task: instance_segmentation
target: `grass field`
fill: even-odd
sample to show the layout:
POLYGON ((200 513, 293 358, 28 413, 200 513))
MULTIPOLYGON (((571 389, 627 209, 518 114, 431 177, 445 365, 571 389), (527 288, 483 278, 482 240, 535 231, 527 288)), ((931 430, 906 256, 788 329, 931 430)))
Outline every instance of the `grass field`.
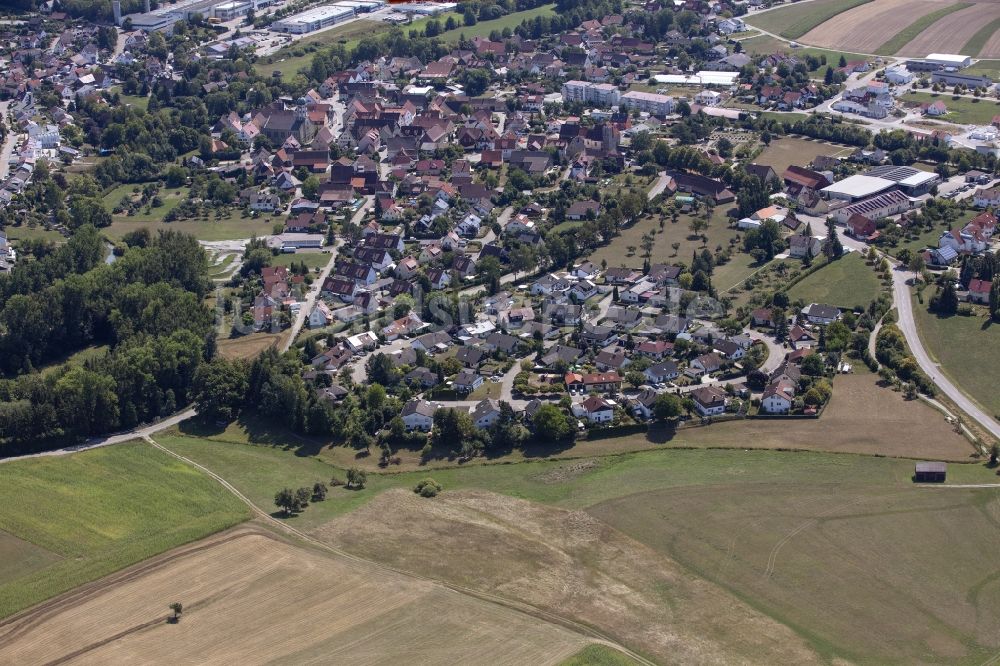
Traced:
POLYGON ((979 54, 987 43, 1000 29, 1000 17, 987 24, 982 26, 965 44, 961 50, 962 53, 968 53, 974 57, 979 54))
POLYGON ((973 6, 969 3, 954 3, 920 17, 891 37, 875 50, 875 53, 882 55, 893 55, 939 20, 951 13, 973 6))
POLYGON ((818 156, 829 156, 846 155, 854 149, 847 147, 799 137, 785 137, 774 141, 761 152, 756 159, 755 163, 771 166, 780 177, 787 167, 794 164, 805 167, 818 156))
MULTIPOLYGON (((590 260, 596 263, 606 260, 609 266, 615 267, 623 264, 640 268, 643 261, 641 239, 644 234, 654 232, 654 242, 651 263, 681 261, 689 262, 693 251, 701 252, 706 247, 713 253, 718 245, 728 247, 730 240, 739 236, 739 230, 730 227, 726 211, 731 205, 723 205, 715 208, 708 229, 703 233, 709 238, 706 246, 700 237, 693 236, 689 226, 692 217, 683 214, 679 216, 677 224, 672 222, 670 216, 666 216, 663 231, 659 230, 659 216, 648 217, 625 229, 607 245, 598 248, 589 256, 590 260), (675 242, 680 244, 676 254, 671 244, 675 242), (631 256, 628 249, 631 245, 637 248, 631 256)), ((724 288, 744 278, 753 270, 747 257, 736 253, 727 265, 716 267, 712 280, 717 280, 719 288, 724 288)))
POLYGON ((559 666, 632 666, 638 663, 630 657, 618 651, 600 644, 594 644, 588 646, 573 656, 561 662, 559 666))
MULTIPOLYGON (((968 661, 997 640, 986 628, 996 621, 1000 600, 988 581, 997 565, 987 563, 1000 536, 986 525, 997 501, 995 490, 927 491, 913 487, 911 461, 840 454, 776 451, 671 449, 596 458, 468 467, 370 476, 365 490, 332 489, 326 501, 311 506, 292 523, 339 548, 410 571, 552 609, 586 623, 651 656, 686 661, 772 661, 777 653, 801 663, 838 658, 881 664, 895 651, 906 662, 920 650, 924 661, 968 661), (417 480, 432 474, 446 492, 429 502, 409 491, 417 480), (607 529, 608 524, 647 544, 649 551, 607 529), (838 618, 820 618, 828 598, 838 618), (940 592, 947 600, 938 608, 927 595, 940 592), (851 603, 866 609, 857 623, 851 603), (697 577, 717 582, 732 598, 697 577), (928 635, 926 643, 914 642, 917 630, 928 635), (912 597, 924 600, 908 607, 901 601, 912 597), (740 496, 749 503, 737 514, 740 496), (641 534, 640 521, 654 527, 641 534)), ((797 428, 813 426, 813 444, 827 447, 832 436, 885 453, 934 457, 929 449, 949 437, 942 416, 876 385, 874 376, 838 377, 833 402, 821 421, 763 422, 788 447, 810 442, 797 428), (893 406, 873 400, 875 394, 898 402, 893 406), (842 435, 849 417, 854 429, 842 435)), ((292 448, 232 444, 188 437, 158 436, 159 442, 219 473, 253 501, 269 508, 275 488, 305 485, 342 471, 292 448)), ((996 476, 980 464, 949 465, 950 483, 991 482, 996 476)), ((698 429, 730 445, 747 439, 746 423, 741 430, 698 429)))
MULTIPOLYGON (((258 63, 257 68, 264 76, 270 76, 273 71, 279 71, 285 79, 291 79, 301 68, 309 68, 316 52, 308 48, 320 48, 332 45, 343 40, 345 49, 354 48, 363 36, 377 34, 388 30, 389 26, 382 22, 366 20, 358 20, 305 38, 281 49, 268 58, 270 64, 258 63)), ((407 26, 403 29, 408 30, 412 26, 407 26)))
POLYGON ((828 663, 979 663, 995 654, 1000 642, 990 629, 1000 618, 1000 570, 991 555, 1000 544, 994 520, 1000 504, 996 489, 956 489, 941 492, 913 487, 858 484, 834 473, 825 482, 796 483, 794 471, 779 483, 761 485, 748 475, 712 487, 672 489, 635 494, 588 508, 589 513, 678 562, 795 630, 828 663))
POLYGON ((932 288, 924 292, 925 305, 913 300, 913 309, 920 337, 925 347, 934 360, 941 364, 941 369, 968 395, 976 401, 990 414, 1000 415, 1000 396, 996 389, 996 378, 1000 372, 1000 359, 995 352, 1000 342, 1000 326, 990 323, 987 316, 956 316, 940 318, 927 310, 926 302, 933 293, 932 288))
POLYGON ((44 376, 55 372, 64 365, 81 366, 88 360, 93 358, 97 358, 104 355, 109 349, 109 345, 95 345, 74 352, 66 356, 54 360, 39 369, 40 374, 44 376))
POLYGON ((808 3, 784 5, 773 10, 758 14, 749 18, 748 23, 753 26, 775 34, 779 34, 790 39, 797 39, 817 26, 835 16, 852 8, 873 0, 814 0, 808 3))
POLYGON ((962 71, 971 74, 983 74, 995 77, 1000 75, 1000 60, 980 60, 962 71))
POLYGON ((41 226, 11 225, 3 229, 10 241, 37 239, 41 239, 58 243, 66 239, 59 232, 52 230, 48 230, 41 226))
POLYGON ((519 612, 429 583, 281 541, 262 531, 241 528, 145 563, 133 573, 126 572, 31 613, 6 626, 0 626, 0 663, 52 663, 67 659, 92 663, 355 663, 390 665, 396 663, 527 664, 558 664, 588 643, 582 635, 519 612), (167 623, 168 605, 175 600, 184 604, 180 623, 167 623))
MULTIPOLYGON (((293 54, 302 51, 303 47, 331 45, 338 42, 343 42, 344 47, 349 50, 355 47, 361 38, 388 32, 392 27, 387 23, 363 20, 350 23, 301 40, 280 50, 270 57, 271 64, 257 63, 258 70, 268 75, 273 71, 280 71, 285 79, 294 76, 300 69, 310 66, 315 53, 307 52, 297 56, 293 54)), ((454 30, 441 32, 437 37, 446 43, 456 43, 463 34, 468 40, 478 36, 488 36, 492 30, 502 30, 506 27, 513 29, 526 19, 532 19, 538 16, 551 16, 554 12, 554 5, 547 5, 533 9, 513 13, 495 20, 479 22, 474 26, 461 25, 462 15, 456 12, 447 12, 434 17, 429 17, 415 20, 411 24, 400 26, 405 35, 411 30, 422 31, 429 20, 438 20, 443 26, 449 17, 455 17, 460 26, 454 30)))
POLYGON ((440 39, 450 43, 457 43, 462 34, 468 39, 476 37, 488 37, 493 30, 503 31, 504 27, 512 30, 518 26, 525 20, 531 20, 540 16, 551 16, 555 14, 555 5, 544 5, 533 9, 513 13, 497 19, 479 22, 473 26, 460 26, 454 30, 441 32, 440 39))
POLYGON ((754 55, 769 55, 775 53, 786 53, 801 56, 811 55, 819 58, 825 55, 827 63, 809 72, 816 78, 822 78, 827 66, 836 67, 842 55, 846 60, 863 60, 867 59, 865 55, 843 51, 804 46, 793 48, 787 42, 768 35, 761 35, 741 42, 745 52, 754 55))
POLYGON ((260 332, 233 338, 220 338, 217 343, 219 354, 226 358, 252 358, 269 347, 273 346, 280 338, 281 334, 260 332))
POLYGON ((113 240, 119 240, 130 231, 142 228, 147 228, 154 232, 159 229, 170 229, 190 234, 200 240, 215 241, 267 236, 271 234, 275 223, 281 219, 268 216, 260 216, 256 218, 242 217, 241 211, 235 209, 220 219, 215 219, 213 215, 206 219, 184 219, 167 222, 162 221, 162 216, 157 219, 145 219, 141 216, 126 217, 122 216, 114 216, 111 226, 105 229, 106 235, 113 240))
MULTIPOLYGON (((139 222, 162 221, 168 212, 174 208, 188 197, 189 188, 185 187, 171 189, 169 188, 162 189, 158 196, 163 200, 163 205, 155 208, 150 207, 148 214, 143 208, 138 214, 130 216, 120 215, 115 215, 113 219, 131 222, 139 222)), ((141 185, 125 184, 111 189, 103 198, 104 207, 111 213, 123 198, 137 195, 136 191, 141 190, 141 185)))
POLYGON ((794 285, 787 293, 792 301, 800 300, 806 303, 821 303, 834 305, 844 308, 865 307, 872 301, 876 299, 881 289, 881 285, 873 270, 858 253, 854 252, 824 266, 794 285))
POLYGON ((942 121, 962 124, 989 125, 995 115, 1000 114, 1000 103, 993 99, 985 98, 978 100, 962 97, 954 97, 947 93, 939 93, 911 92, 900 98, 904 102, 919 103, 941 101, 946 105, 947 115, 936 117, 942 121))
POLYGON ((311 269, 320 268, 326 265, 330 259, 330 254, 327 252, 300 252, 296 253, 281 253, 271 259, 270 266, 283 266, 288 267, 293 263, 298 264, 305 263, 307 267, 311 269))
POLYGON ((206 476, 143 443, 114 446, 66 457, 40 458, 2 464, 3 482, 0 486, 0 534, 5 534, 1 548, 21 548, 6 535, 30 544, 32 553, 23 559, 24 565, 5 562, 0 577, 0 617, 5 617, 42 600, 183 543, 189 542, 247 519, 250 514, 241 503, 206 476))

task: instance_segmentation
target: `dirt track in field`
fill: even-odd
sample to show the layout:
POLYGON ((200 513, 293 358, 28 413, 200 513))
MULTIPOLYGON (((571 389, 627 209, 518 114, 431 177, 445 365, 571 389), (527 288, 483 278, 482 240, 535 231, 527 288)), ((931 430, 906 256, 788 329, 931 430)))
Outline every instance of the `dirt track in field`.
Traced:
POLYGON ((957 52, 985 25, 1000 17, 1000 4, 981 2, 972 6, 947 15, 931 25, 918 36, 903 47, 897 54, 905 56, 925 57, 930 53, 946 53, 957 52))
POLYGON ((925 15, 955 3, 942 0, 875 0, 842 13, 821 24, 802 36, 799 41, 807 45, 859 53, 872 53, 896 34, 925 15))
POLYGON ((456 593, 434 583, 413 579, 284 542, 264 531, 240 528, 163 555, 56 598, 0 624, 0 663, 26 664, 193 663, 342 663, 395 664, 400 662, 486 664, 557 663, 590 642, 583 636, 508 608, 456 593), (180 623, 168 624, 169 602, 185 604, 180 623))

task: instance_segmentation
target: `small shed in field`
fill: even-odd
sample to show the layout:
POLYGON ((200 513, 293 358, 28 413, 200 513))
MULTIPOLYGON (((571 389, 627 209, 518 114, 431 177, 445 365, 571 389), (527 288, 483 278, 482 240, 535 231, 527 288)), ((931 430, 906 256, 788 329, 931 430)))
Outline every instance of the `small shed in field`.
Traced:
POLYGON ((918 462, 915 465, 914 481, 919 482, 944 482, 946 477, 947 464, 942 462, 918 462))

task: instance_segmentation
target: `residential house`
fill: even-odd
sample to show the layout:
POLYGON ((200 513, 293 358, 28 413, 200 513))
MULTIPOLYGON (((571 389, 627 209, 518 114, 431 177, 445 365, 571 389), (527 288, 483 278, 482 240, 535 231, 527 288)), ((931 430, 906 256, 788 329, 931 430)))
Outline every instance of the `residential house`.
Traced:
POLYGON ((801 313, 811 324, 828 325, 840 319, 841 313, 839 309, 831 305, 812 303, 802 309, 801 313))
POLYGON ((661 383, 671 381, 675 379, 679 376, 679 366, 673 361, 668 360, 656 363, 646 368, 643 372, 647 379, 653 383, 661 383))
POLYGON ((501 415, 501 410, 499 402, 493 399, 484 399, 478 403, 470 413, 472 421, 476 428, 481 429, 485 429, 490 427, 498 420, 501 415))
POLYGON ((415 399, 411 399, 404 406, 401 412, 401 417, 408 430, 417 430, 428 432, 433 428, 433 421, 434 415, 439 406, 431 403, 425 400, 415 399))
POLYGON ((452 382, 452 387, 456 392, 463 393, 471 393, 482 385, 484 381, 484 377, 474 370, 465 369, 460 372, 452 382))
POLYGON ((582 411, 582 415, 585 415, 591 424, 607 423, 612 421, 614 416, 613 406, 609 402, 602 398, 597 396, 590 396, 580 404, 582 411))
POLYGON ((722 414, 725 412, 728 401, 728 395, 721 389, 714 386, 706 386, 697 388, 690 393, 692 399, 696 410, 701 416, 706 417, 722 414))

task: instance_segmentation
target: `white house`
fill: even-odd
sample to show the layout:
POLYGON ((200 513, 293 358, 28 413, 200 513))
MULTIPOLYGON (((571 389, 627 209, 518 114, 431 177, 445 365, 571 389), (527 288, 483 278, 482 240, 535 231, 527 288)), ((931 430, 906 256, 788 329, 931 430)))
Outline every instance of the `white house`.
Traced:
POLYGON ((834 306, 823 304, 812 303, 802 309, 801 313, 810 323, 822 325, 827 325, 832 323, 840 318, 841 314, 840 310, 834 306))
POLYGON ((697 412, 703 416, 710 416, 724 414, 728 401, 728 397, 722 389, 714 386, 699 387, 690 393, 697 412))
POLYGON ((602 398, 597 396, 591 396, 579 404, 583 413, 591 424, 604 423, 609 422, 613 420, 613 407, 609 402, 602 398))
POLYGON ((438 406, 424 400, 412 399, 405 404, 401 413, 401 417, 408 430, 418 430, 426 432, 431 430, 433 426, 433 418, 438 406))
POLYGON ((788 380, 779 380, 770 384, 764 391, 761 404, 761 409, 768 413, 788 413, 791 409, 793 404, 795 392, 794 384, 788 380))
POLYGON ((976 191, 973 200, 975 206, 980 208, 991 207, 996 207, 1000 206, 1000 187, 994 187, 987 189, 981 188, 976 191))
POLYGON ((328 306, 322 301, 318 301, 309 316, 309 324, 310 328, 320 328, 329 325, 332 320, 332 314, 328 306))
POLYGON ((496 400, 490 399, 484 399, 478 403, 472 411, 470 415, 476 428, 483 429, 490 427, 500 417, 500 405, 496 400))

